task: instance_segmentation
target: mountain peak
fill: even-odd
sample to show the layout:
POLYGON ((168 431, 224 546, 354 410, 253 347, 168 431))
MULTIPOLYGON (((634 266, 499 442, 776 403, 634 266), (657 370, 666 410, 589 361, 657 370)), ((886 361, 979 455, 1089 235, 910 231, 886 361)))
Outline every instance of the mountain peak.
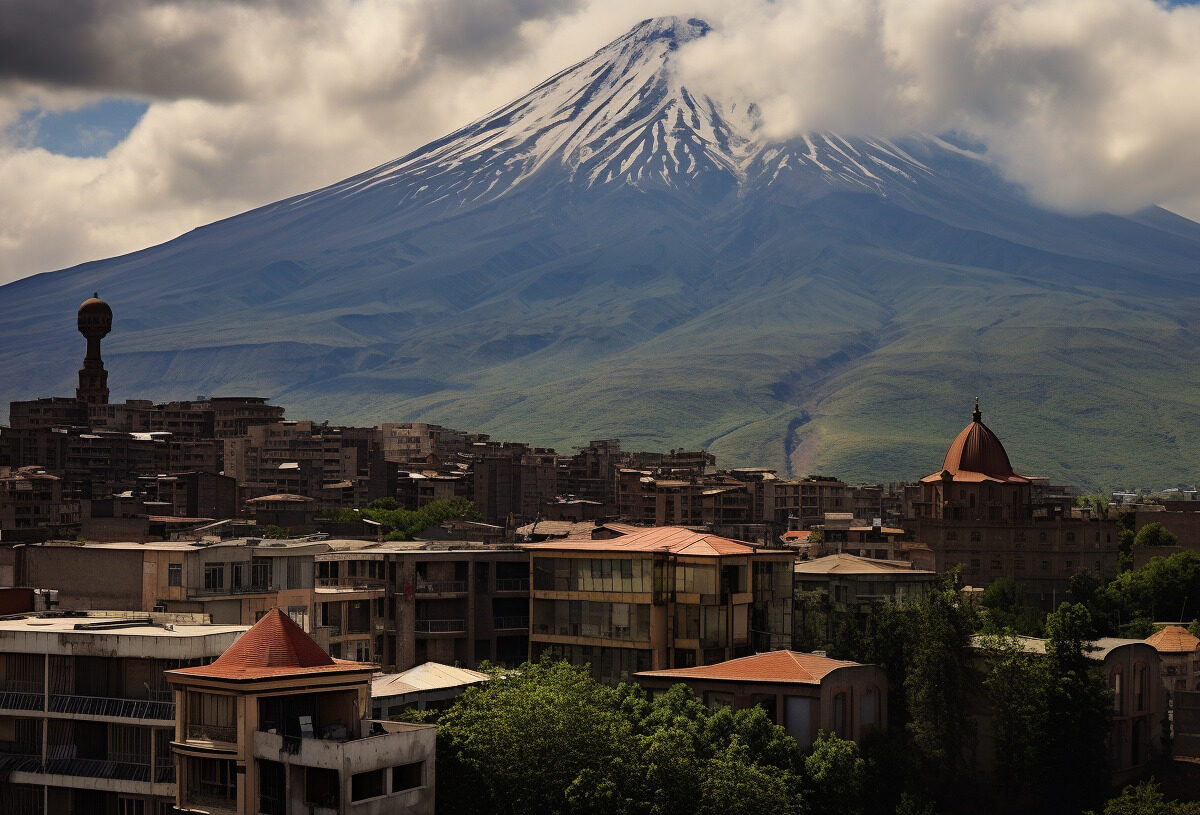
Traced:
POLYGON ((654 18, 647 18, 636 25, 625 35, 615 42, 619 43, 626 40, 645 42, 656 40, 666 40, 674 47, 704 36, 713 29, 705 20, 694 18, 684 19, 677 16, 663 16, 654 18))
POLYGON ((675 64, 676 51, 714 29, 702 19, 666 16, 646 19, 587 58, 544 81, 522 97, 454 133, 404 157, 332 187, 329 192, 338 197, 367 189, 386 190, 398 208, 458 208, 491 202, 519 188, 584 190, 612 186, 681 191, 712 203, 753 183, 853 187, 883 194, 896 184, 910 185, 926 168, 886 140, 846 140, 830 134, 809 134, 785 143, 767 143, 761 134, 758 109, 753 100, 715 98, 700 87, 688 87, 675 64), (529 182, 536 176, 549 182, 540 187, 529 182))

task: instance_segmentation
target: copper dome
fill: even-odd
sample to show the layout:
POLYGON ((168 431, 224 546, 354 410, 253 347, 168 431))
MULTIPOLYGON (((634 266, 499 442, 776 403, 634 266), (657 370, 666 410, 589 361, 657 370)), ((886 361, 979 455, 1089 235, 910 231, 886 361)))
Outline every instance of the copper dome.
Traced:
POLYGON ((77 324, 78 330, 90 339, 102 337, 109 333, 113 318, 112 308, 104 301, 98 298, 98 294, 94 294, 92 298, 87 299, 80 305, 77 315, 77 324))
POLYGON ((1024 482, 1028 480, 1014 472, 1001 440, 982 422, 977 402, 970 422, 957 436, 949 447, 940 472, 926 478, 939 479, 948 474, 956 480, 982 481, 987 480, 1024 482))

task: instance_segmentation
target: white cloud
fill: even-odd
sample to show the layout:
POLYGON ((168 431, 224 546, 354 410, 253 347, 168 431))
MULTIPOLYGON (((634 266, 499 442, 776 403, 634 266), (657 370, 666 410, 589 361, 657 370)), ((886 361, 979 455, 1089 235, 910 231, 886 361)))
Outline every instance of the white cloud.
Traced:
POLYGON ((499 106, 619 35, 645 16, 669 13, 703 16, 720 29, 683 52, 692 86, 759 100, 768 127, 778 135, 820 129, 883 134, 958 128, 984 139, 1000 167, 1041 201, 1070 210, 1126 210, 1161 201, 1200 217, 1200 105, 1200 9, 1166 9, 1146 0, 756 0, 733 7, 716 0, 577 0, 310 0, 302 3, 181 0, 120 0, 82 7, 71 0, 40 0, 0 6, 0 132, 29 108, 72 109, 113 94, 151 101, 150 109, 125 140, 103 158, 68 158, 30 147, 11 131, 0 145, 0 282, 162 242, 195 226, 329 183, 401 155, 499 106))

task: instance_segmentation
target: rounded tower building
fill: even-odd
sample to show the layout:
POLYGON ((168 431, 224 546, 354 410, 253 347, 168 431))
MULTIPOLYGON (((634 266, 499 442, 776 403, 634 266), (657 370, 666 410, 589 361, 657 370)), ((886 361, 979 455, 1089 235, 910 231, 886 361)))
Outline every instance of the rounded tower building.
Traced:
POLYGON ((77 315, 77 328, 87 341, 87 348, 83 366, 78 372, 79 380, 76 396, 77 400, 88 405, 103 405, 109 402, 109 390, 107 386, 107 374, 101 356, 101 341, 111 330, 113 312, 109 305, 98 297, 98 293, 94 293, 93 297, 86 300, 80 305, 77 315))

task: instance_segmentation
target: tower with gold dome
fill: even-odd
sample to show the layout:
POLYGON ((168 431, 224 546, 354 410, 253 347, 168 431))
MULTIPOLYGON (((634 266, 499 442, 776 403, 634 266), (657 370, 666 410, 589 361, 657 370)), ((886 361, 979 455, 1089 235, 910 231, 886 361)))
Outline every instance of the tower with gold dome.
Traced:
POLYGON ((77 400, 88 405, 107 405, 109 400, 109 390, 107 384, 107 374, 101 355, 101 341, 111 330, 113 315, 112 308, 95 293, 92 297, 86 300, 80 305, 77 314, 77 329, 87 340, 87 348, 83 366, 78 373, 79 382, 76 394, 77 400))

